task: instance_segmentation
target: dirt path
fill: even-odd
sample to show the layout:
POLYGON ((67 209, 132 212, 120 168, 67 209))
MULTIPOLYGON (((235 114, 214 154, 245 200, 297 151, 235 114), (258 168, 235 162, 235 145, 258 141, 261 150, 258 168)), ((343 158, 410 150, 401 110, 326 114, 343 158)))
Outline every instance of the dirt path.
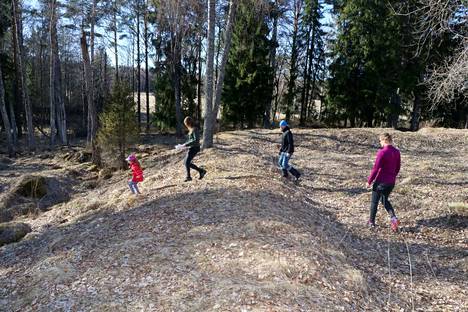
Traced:
POLYGON ((141 189, 146 195, 137 199, 128 195, 124 174, 118 174, 100 184, 96 189, 75 195, 73 199, 35 218, 25 218, 34 230, 21 242, 0 248, 0 310, 9 311, 391 311, 463 311, 467 309, 467 210, 467 132, 443 130, 425 133, 396 133, 395 140, 402 151, 403 165, 400 182, 391 198, 404 227, 398 235, 390 233, 387 217, 381 208, 378 215, 379 226, 372 232, 366 226, 370 193, 363 187, 376 150, 376 130, 351 129, 347 130, 294 130, 297 150, 292 161, 304 174, 300 187, 281 179, 272 162, 279 135, 276 131, 257 130, 223 133, 217 136, 216 148, 202 153, 195 160, 209 171, 204 180, 183 183, 182 155, 171 150, 152 152, 149 148, 142 159, 146 177, 141 189), (466 203, 461 208, 449 203, 466 203))

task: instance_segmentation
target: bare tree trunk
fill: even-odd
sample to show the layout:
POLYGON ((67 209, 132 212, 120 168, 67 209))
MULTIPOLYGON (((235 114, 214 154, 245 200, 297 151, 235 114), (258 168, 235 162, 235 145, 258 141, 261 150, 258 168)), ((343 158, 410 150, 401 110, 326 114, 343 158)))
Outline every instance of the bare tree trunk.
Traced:
POLYGON ((84 63, 83 63, 80 69, 81 69, 81 93, 82 99, 81 97, 82 103, 82 129, 85 129, 87 126, 87 140, 88 144, 90 142, 90 138, 89 134, 90 134, 89 128, 89 124, 87 122, 87 116, 88 116, 86 107, 87 107, 86 85, 86 78, 84 70, 84 63))
POLYGON ((218 113, 221 100, 221 97, 224 80, 226 63, 229 56, 229 51, 230 51, 233 27, 234 22, 237 8, 237 0, 231 0, 230 3, 229 14, 224 36, 224 45, 222 58, 219 70, 219 75, 218 80, 216 86, 216 90, 213 108, 210 111, 210 115, 207 110, 205 117, 204 138, 204 148, 208 148, 212 147, 213 143, 214 128, 216 121, 218 113), (208 123, 205 121, 209 120, 208 123))
POLYGON ((52 0, 50 4, 50 36, 50 110, 51 142, 53 146, 55 143, 55 138, 57 130, 56 126, 58 126, 58 131, 61 140, 61 144, 66 145, 67 143, 66 114, 62 95, 61 76, 61 68, 58 47, 57 29, 56 0, 52 0))
POLYGON ((175 101, 176 117, 176 133, 178 136, 182 135, 182 125, 183 117, 182 113, 181 92, 181 38, 179 38, 179 34, 175 34, 175 36, 172 40, 174 46, 173 49, 173 81, 175 101))
MULTIPOLYGON (((307 103, 308 87, 309 83, 308 78, 309 68, 309 55, 313 53, 312 49, 310 49, 310 36, 311 28, 309 24, 309 28, 307 32, 306 39, 306 58, 305 56, 306 61, 303 74, 303 80, 304 82, 302 90, 301 99, 300 123, 301 126, 304 126, 306 117, 307 106, 308 102, 307 103)), ((311 64, 310 64, 311 67, 313 65, 311 64)))
POLYGON ((84 67, 85 81, 85 90, 86 96, 88 103, 88 113, 90 124, 90 143, 92 150, 92 161, 96 166, 101 166, 101 162, 100 153, 96 140, 97 128, 97 114, 94 99, 94 91, 92 85, 92 69, 90 61, 86 36, 84 29, 82 29, 81 43, 81 47, 84 67))
POLYGON ((115 64, 115 72, 116 70, 115 78, 118 83, 119 80, 119 72, 118 53, 118 37, 117 32, 118 34, 117 25, 117 5, 116 1, 114 1, 113 14, 114 34, 114 44, 115 64))
POLYGON ((202 116, 201 115, 201 99, 202 79, 202 60, 201 56, 202 46, 202 36, 201 32, 202 28, 201 26, 200 29, 199 40, 197 49, 198 67, 197 91, 197 100, 196 117, 197 121, 201 121, 202 116))
POLYGON ((93 66, 95 53, 94 54, 95 48, 95 33, 96 15, 96 11, 97 1, 99 0, 93 0, 92 5, 91 19, 90 32, 90 42, 91 62, 91 66, 93 66))
MULTIPOLYGON (((15 109, 14 109, 12 101, 8 101, 8 110, 10 117, 10 124, 13 143, 13 147, 17 144, 18 132, 15 115, 15 109)), ((13 60, 16 70, 16 61, 17 57, 15 41, 15 27, 13 24, 13 48, 14 52, 13 56, 14 56, 13 60)), ((17 80, 16 78, 13 82, 15 95, 16 95, 20 94, 17 91, 17 80)), ((3 44, 4 44, 1 40, 2 45, 1 49, 3 50, 3 44)), ((5 106, 6 108, 6 100, 4 96, 5 106)), ((0 78, 2 78, 1 75, 0 78)))
POLYGON ((104 55, 104 90, 103 95, 104 93, 104 98, 108 98, 107 97, 109 93, 109 87, 110 89, 109 82, 108 63, 108 56, 107 52, 103 51, 104 55))
POLYGON ((207 39, 208 43, 206 71, 205 75, 206 79, 205 90, 205 118, 204 122, 203 143, 203 147, 206 148, 213 146, 213 134, 209 131, 215 127, 211 124, 213 121, 211 117, 213 108, 213 80, 214 52, 215 30, 215 21, 216 9, 215 11, 216 1, 214 0, 208 0, 208 34, 207 39))
POLYGON ((311 107, 310 102, 314 103, 314 95, 316 80, 316 73, 318 69, 317 66, 314 66, 315 41, 315 40, 317 29, 313 28, 312 31, 312 37, 309 57, 309 66, 307 74, 307 79, 306 90, 305 94, 306 118, 310 118, 311 116, 311 107), (313 77, 312 88, 310 91, 310 81, 311 77, 313 71, 313 77))
POLYGON ((213 119, 212 125, 214 125, 219 111, 220 103, 225 74, 225 69, 228 58, 232 40, 233 24, 234 24, 237 7, 238 0, 231 0, 230 3, 229 15, 225 31, 224 38, 224 42, 223 53, 221 63, 219 69, 219 74, 216 86, 216 90, 214 102, 214 107, 211 118, 213 119))
POLYGON ((307 105, 306 103, 307 109, 307 115, 310 119, 311 115, 311 113, 315 105, 315 101, 314 92, 316 88, 317 69, 316 65, 315 68, 313 72, 312 82, 312 86, 310 92, 310 97, 309 94, 309 90, 306 96, 307 98, 307 105))
POLYGON ((50 48, 49 55, 50 60, 49 65, 49 92, 50 122, 50 143, 52 146, 56 144, 57 127, 56 126, 56 93, 55 95, 56 87, 55 83, 56 79, 55 75, 56 73, 54 67, 55 63, 54 38, 54 11, 54 0, 52 0, 50 4, 50 14, 49 41, 50 48))
MULTIPOLYGON (((156 48, 156 54, 155 52, 156 57, 155 64, 155 77, 156 83, 158 83, 160 78, 160 65, 159 65, 161 60, 160 59, 160 54, 159 49, 156 48)), ((158 95, 156 91, 154 94, 155 104, 154 108, 155 112, 157 111, 158 99, 158 95)), ((162 32, 158 31, 156 41, 159 42, 161 41, 161 33, 162 32)))
MULTIPOLYGON (((15 120, 14 124, 13 135, 16 143, 20 137, 21 138, 23 134, 23 120, 22 115, 24 115, 24 109, 22 95, 20 79, 21 74, 18 65, 19 53, 17 43, 17 38, 19 31, 15 22, 13 22, 12 29, 12 35, 13 57, 15 74, 14 83, 14 106, 12 101, 9 101, 10 112, 13 112, 12 127, 15 120)), ((20 20, 18 24, 22 24, 20 20)), ((14 11, 12 6, 12 12, 14 11)))
POLYGON ((149 133, 150 127, 150 117, 149 96, 149 70, 148 49, 148 5, 146 2, 146 8, 144 18, 144 34, 145 42, 144 40, 145 48, 145 81, 146 103, 146 110, 147 114, 146 119, 146 129, 147 133, 149 133))
POLYGON ((18 138, 16 121, 14 108, 12 102, 13 101, 8 101, 8 107, 10 115, 11 125, 12 134, 13 142, 16 145, 18 141, 18 138))
POLYGON ((132 53, 131 57, 132 63, 131 77, 132 95, 132 96, 134 100, 135 86, 135 38, 136 37, 132 36, 132 53))
POLYGON ((137 23, 137 55, 137 99, 138 121, 138 128, 140 132, 141 124, 141 97, 140 93, 141 87, 141 73, 140 75, 141 69, 140 48, 140 0, 137 0, 137 7, 136 11, 137 23))
POLYGON ((295 97, 296 86, 297 70, 297 60, 298 54, 297 47, 298 35, 299 23, 301 8, 302 3, 301 0, 294 0, 294 19, 293 26, 292 43, 291 54, 290 75, 288 83, 287 101, 286 114, 286 118, 288 121, 291 115, 291 110, 294 103, 295 97))
MULTIPOLYGON (((272 87, 274 85, 276 70, 276 53, 278 42, 277 44, 278 22, 279 14, 277 6, 277 0, 274 3, 274 8, 273 29, 271 42, 273 43, 270 50, 270 63, 273 73, 271 83, 270 81, 272 87)), ((271 90, 271 95, 269 100, 266 105, 264 113, 263 122, 264 128, 266 129, 270 128, 271 124, 271 111, 273 104, 274 99, 273 94, 273 87, 271 90)), ((276 111, 276 104, 275 106, 275 113, 276 111)))
POLYGON ((18 54, 18 67, 20 75, 20 84, 25 112, 28 134, 28 146, 30 150, 35 150, 35 143, 34 130, 32 118, 32 111, 30 103, 27 85, 26 76, 26 71, 24 61, 25 57, 23 48, 21 42, 23 41, 20 38, 21 31, 19 26, 20 24, 20 14, 17 0, 12 0, 13 10, 13 17, 16 30, 16 40, 15 44, 17 48, 18 54))
POLYGON ((45 73, 46 72, 43 59, 44 59, 44 52, 46 45, 41 42, 39 45, 39 84, 41 109, 40 118, 40 123, 42 124, 46 124, 46 114, 45 116, 46 108, 45 110, 46 102, 46 98, 45 96, 46 92, 44 92, 46 88, 45 83, 46 79, 44 79, 44 77, 43 73, 45 73))
POLYGON ((3 76, 1 66, 0 64, 0 111, 5 129, 7 138, 7 143, 8 153, 9 157, 13 157, 15 156, 15 152, 12 132, 11 127, 6 108, 5 97, 4 87, 3 82, 3 76))
POLYGON ((410 130, 412 131, 416 131, 419 129, 419 125, 421 112, 421 99, 418 90, 414 90, 414 98, 413 109, 411 119, 411 126, 410 130))

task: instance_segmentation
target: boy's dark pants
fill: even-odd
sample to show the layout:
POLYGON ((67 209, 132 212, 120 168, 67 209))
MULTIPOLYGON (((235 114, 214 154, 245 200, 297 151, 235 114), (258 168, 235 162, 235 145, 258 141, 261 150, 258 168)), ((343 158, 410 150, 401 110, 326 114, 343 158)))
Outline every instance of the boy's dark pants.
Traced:
POLYGON ((372 193, 370 213, 370 222, 375 223, 376 214, 379 202, 380 200, 391 217, 396 217, 394 210, 391 204, 388 199, 390 194, 394 188, 394 184, 387 184, 376 182, 373 184, 372 193))
POLYGON ((187 173, 187 177, 191 177, 190 170, 191 168, 199 172, 200 172, 200 168, 193 164, 192 161, 193 159, 200 150, 200 147, 190 147, 188 151, 186 156, 184 162, 186 169, 187 173))

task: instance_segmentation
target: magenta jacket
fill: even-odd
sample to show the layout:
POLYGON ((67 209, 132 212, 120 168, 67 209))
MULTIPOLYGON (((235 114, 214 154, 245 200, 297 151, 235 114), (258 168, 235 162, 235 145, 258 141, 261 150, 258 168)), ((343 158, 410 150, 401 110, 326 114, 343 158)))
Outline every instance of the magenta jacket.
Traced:
POLYGON ((401 163, 400 156, 400 151, 392 145, 387 145, 378 151, 375 163, 370 174, 368 178, 368 183, 370 184, 375 181, 376 182, 388 184, 395 184, 397 174, 399 173, 401 163))

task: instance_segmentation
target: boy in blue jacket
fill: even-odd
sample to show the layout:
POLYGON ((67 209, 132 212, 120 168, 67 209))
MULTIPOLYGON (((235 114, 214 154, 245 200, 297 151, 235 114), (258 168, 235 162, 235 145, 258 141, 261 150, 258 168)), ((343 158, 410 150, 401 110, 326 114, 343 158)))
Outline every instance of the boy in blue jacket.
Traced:
POLYGON ((288 178, 288 172, 292 174, 295 178, 295 182, 299 182, 298 181, 301 175, 295 168, 289 165, 289 161, 292 156, 294 152, 294 146, 293 135, 286 121, 282 120, 279 125, 282 132, 282 143, 279 152, 279 159, 278 164, 282 171, 283 177, 288 178))

